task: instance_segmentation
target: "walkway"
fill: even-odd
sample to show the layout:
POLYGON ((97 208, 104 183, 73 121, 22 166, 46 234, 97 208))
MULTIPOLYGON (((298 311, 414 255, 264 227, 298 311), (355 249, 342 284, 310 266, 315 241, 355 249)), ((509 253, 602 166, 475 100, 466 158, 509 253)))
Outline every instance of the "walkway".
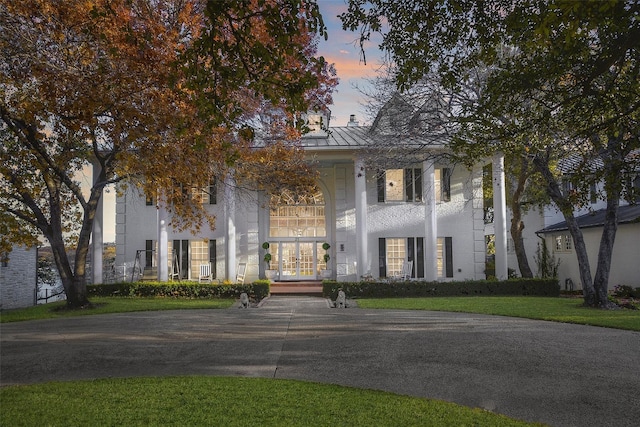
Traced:
POLYGON ((194 310, 130 313, 5 324, 1 325, 0 384, 32 383, 56 380, 76 380, 111 376, 224 375, 297 379, 384 390, 402 394, 447 400, 472 407, 480 407, 516 418, 559 426, 636 426, 640 417, 640 373, 638 366, 640 351, 640 333, 594 327, 471 314, 435 312, 328 308, 327 300, 321 297, 270 297, 259 309, 194 310))

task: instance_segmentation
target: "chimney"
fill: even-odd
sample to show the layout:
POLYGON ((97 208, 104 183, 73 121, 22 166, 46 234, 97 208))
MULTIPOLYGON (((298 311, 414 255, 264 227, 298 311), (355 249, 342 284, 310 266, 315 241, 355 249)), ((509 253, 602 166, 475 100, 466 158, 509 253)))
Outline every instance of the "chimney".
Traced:
POLYGON ((349 127, 359 126, 359 122, 355 120, 357 119, 356 118, 355 114, 351 114, 350 117, 349 121, 347 125, 349 127))

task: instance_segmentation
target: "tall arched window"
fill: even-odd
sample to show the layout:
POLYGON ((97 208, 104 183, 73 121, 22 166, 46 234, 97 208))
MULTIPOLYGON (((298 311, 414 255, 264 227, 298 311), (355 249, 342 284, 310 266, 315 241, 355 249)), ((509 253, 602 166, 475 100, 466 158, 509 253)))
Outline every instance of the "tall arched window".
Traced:
POLYGON ((270 214, 270 223, 269 236, 272 238, 283 237, 325 237, 327 234, 326 228, 325 207, 325 200, 322 192, 318 189, 314 194, 297 196, 287 191, 282 192, 281 194, 272 196, 270 214))

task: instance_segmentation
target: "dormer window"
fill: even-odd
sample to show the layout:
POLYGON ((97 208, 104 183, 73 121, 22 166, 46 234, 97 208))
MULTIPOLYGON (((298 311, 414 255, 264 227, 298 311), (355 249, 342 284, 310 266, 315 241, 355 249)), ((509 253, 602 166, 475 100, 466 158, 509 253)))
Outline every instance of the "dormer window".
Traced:
POLYGON ((323 115, 318 113, 309 113, 308 116, 307 125, 311 133, 312 132, 318 132, 322 130, 323 126, 323 115))

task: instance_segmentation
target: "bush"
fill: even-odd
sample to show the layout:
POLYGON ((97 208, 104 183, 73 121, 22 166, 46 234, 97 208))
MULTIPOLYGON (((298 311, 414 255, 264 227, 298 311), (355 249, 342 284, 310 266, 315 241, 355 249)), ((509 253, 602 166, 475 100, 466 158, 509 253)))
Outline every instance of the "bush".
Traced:
POLYGON ((246 292, 253 301, 260 301, 270 294, 270 282, 266 280, 259 280, 249 284, 222 284, 224 285, 190 282, 126 282, 111 284, 89 285, 87 287, 89 296, 112 296, 135 297, 156 297, 193 299, 198 298, 239 298, 241 293, 246 292))
POLYGON ((492 281, 488 280, 476 281, 448 282, 428 282, 414 281, 392 282, 345 282, 323 281, 323 295, 335 300, 339 287, 351 298, 366 297, 400 297, 477 296, 516 295, 533 296, 559 296, 560 289, 557 279, 524 279, 520 278, 503 281, 492 281))
POLYGON ((626 285, 617 285, 614 287, 613 296, 620 298, 633 298, 640 299, 640 287, 634 289, 630 286, 626 285))

